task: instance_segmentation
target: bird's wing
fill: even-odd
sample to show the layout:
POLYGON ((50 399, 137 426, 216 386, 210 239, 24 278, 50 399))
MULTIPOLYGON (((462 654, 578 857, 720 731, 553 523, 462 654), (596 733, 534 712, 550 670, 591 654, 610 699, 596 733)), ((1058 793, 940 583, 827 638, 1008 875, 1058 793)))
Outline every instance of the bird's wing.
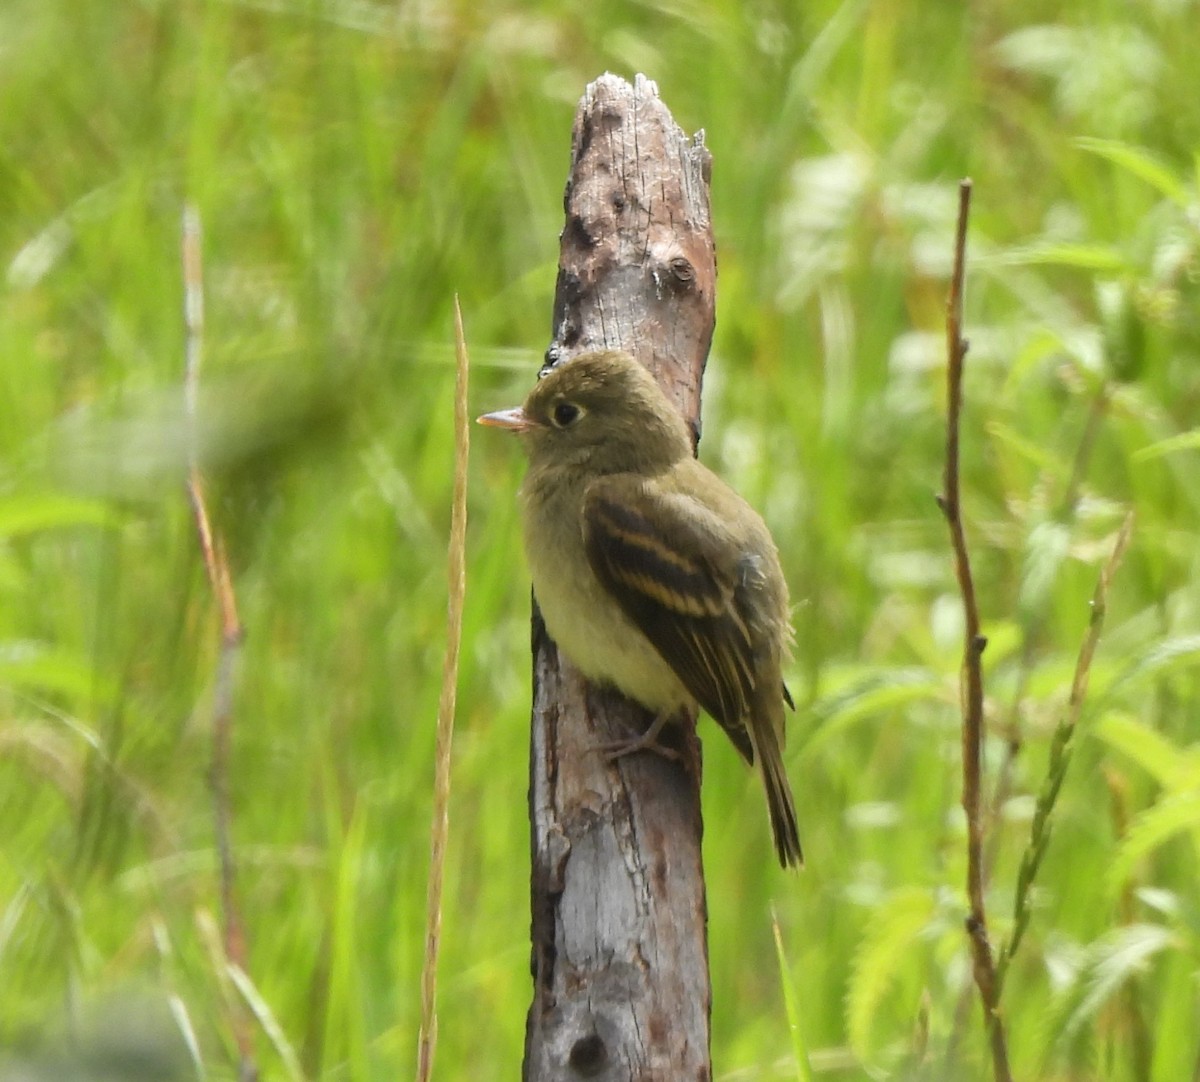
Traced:
POLYGON ((720 521, 697 500, 658 489, 654 483, 624 474, 593 481, 584 499, 583 532, 588 561, 599 580, 667 662, 694 698, 723 726, 746 759, 753 762, 754 752, 745 724, 754 695, 755 657, 750 629, 738 603, 740 552, 724 541, 720 521))

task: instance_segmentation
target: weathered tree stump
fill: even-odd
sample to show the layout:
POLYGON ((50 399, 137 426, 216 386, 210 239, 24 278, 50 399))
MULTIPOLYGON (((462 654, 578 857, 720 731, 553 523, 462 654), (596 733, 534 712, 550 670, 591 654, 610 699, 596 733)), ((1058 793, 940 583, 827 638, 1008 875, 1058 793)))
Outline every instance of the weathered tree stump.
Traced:
MULTIPOLYGON (((533 1000, 527 1020, 524 1078, 530 1082, 573 1080, 710 1080, 709 1031, 711 999, 707 959, 705 891, 701 864, 700 751, 693 720, 679 734, 679 762, 645 752, 610 762, 597 748, 649 725, 647 712, 614 692, 592 687, 557 653, 534 606, 531 762, 533 1000)), ((548 366, 598 348, 623 348, 645 363, 691 423, 697 441, 701 381, 714 326, 716 270, 709 201, 710 156, 701 133, 689 139, 675 123, 652 82, 639 75, 633 86, 607 73, 588 87, 576 112, 548 366)))

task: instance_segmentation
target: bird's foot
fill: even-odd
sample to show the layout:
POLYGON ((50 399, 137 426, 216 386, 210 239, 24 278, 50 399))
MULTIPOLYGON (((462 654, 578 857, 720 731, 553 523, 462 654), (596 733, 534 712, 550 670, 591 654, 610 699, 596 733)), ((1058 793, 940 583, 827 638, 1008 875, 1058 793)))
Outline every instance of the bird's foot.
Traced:
POLYGON ((638 736, 629 739, 605 742, 598 745, 597 749, 611 763, 628 755, 643 751, 649 751, 676 763, 682 759, 678 751, 659 742, 658 737, 666 725, 674 716, 674 711, 664 711, 659 713, 646 731, 638 736))

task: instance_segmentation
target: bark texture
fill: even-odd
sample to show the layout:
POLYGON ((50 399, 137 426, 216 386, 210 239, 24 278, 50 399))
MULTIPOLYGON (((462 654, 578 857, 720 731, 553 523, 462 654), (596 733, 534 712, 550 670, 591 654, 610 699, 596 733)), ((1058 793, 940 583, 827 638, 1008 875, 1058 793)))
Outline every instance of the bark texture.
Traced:
MULTIPOLYGON (((528 1016, 523 1077, 530 1082, 577 1079, 702 1082, 711 1078, 709 1047, 710 988, 707 963, 706 908, 700 852, 700 751, 693 720, 663 737, 680 751, 679 762, 643 752, 609 763, 596 747, 644 729, 651 720, 645 711, 611 691, 590 686, 556 651, 534 606, 531 764, 533 1001, 528 1016)), ((589 86, 576 110, 548 367, 597 348, 623 348, 645 363, 691 423, 697 441, 701 382, 714 325, 716 272, 709 203, 710 157, 701 133, 688 138, 675 123, 652 82, 638 75, 634 85, 606 74, 589 86)))

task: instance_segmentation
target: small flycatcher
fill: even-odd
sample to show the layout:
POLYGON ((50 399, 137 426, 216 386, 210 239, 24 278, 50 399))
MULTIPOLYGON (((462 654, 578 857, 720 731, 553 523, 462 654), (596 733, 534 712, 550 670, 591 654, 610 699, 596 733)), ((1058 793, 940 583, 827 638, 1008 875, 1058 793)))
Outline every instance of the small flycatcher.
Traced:
POLYGON ((569 660, 589 679, 612 685, 657 715, 650 731, 617 754, 650 746, 663 725, 683 707, 702 706, 723 728, 743 757, 761 770, 777 855, 784 867, 803 863, 794 805, 783 763, 785 690, 781 669, 791 643, 788 594, 775 544, 762 518, 733 490, 694 458, 687 424, 645 368, 626 352, 608 351, 580 355, 551 370, 534 387, 522 407, 484 415, 479 422, 519 433, 529 456, 529 469, 520 491, 525 544, 535 594, 549 633, 569 660))

